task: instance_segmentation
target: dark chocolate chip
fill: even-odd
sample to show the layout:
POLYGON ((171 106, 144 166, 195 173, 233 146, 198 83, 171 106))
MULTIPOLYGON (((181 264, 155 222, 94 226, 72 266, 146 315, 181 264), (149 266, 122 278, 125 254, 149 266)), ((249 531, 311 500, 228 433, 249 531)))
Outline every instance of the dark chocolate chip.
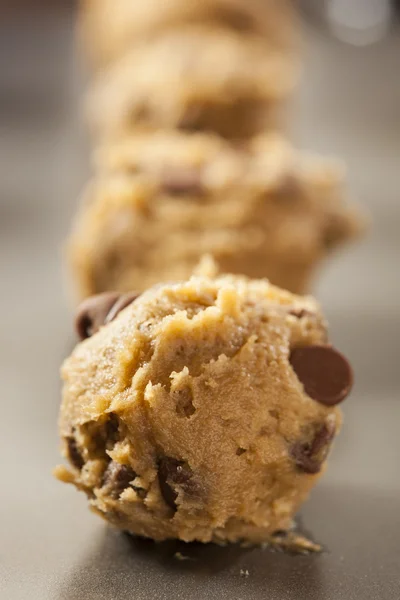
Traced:
POLYGON ((136 474, 130 466, 111 461, 106 470, 103 477, 103 487, 107 487, 106 492, 113 498, 118 498, 121 494, 131 483, 136 478, 136 474))
POLYGON ((334 214, 327 218, 326 228, 324 229, 322 243, 326 250, 331 250, 337 246, 343 239, 345 239, 348 233, 348 227, 346 218, 338 214, 334 214))
POLYGON ((98 456, 107 457, 107 450, 112 450, 119 438, 119 421, 117 415, 111 412, 107 421, 100 423, 92 422, 92 426, 86 429, 91 441, 90 450, 98 456))
POLYGON ((119 419, 115 413, 110 413, 109 418, 106 423, 105 428, 106 442, 108 441, 114 443, 118 442, 119 424, 119 419))
POLYGON ((335 424, 331 421, 327 421, 322 427, 318 429, 314 437, 311 448, 311 452, 314 456, 318 454, 323 450, 327 448, 333 439, 335 435, 336 429, 335 424))
POLYGON ((184 131, 193 132, 198 131, 202 129, 201 121, 202 117, 202 111, 201 106, 197 105, 191 105, 182 116, 177 125, 177 129, 184 131))
POLYGON ((284 530, 276 530, 270 535, 274 538, 283 538, 287 537, 288 533, 288 531, 284 530))
POLYGON ((131 486, 134 490, 139 498, 143 499, 146 498, 147 495, 147 491, 143 488, 133 485, 131 485, 131 486))
POLYGON ((187 485, 192 476, 192 471, 186 463, 173 458, 164 457, 159 460, 158 475, 158 479, 161 493, 166 504, 174 510, 177 510, 176 501, 178 494, 175 488, 176 485, 181 486, 187 485))
POLYGON ((110 309, 105 319, 105 324, 107 324, 115 319, 120 312, 135 301, 140 295, 139 293, 135 292, 131 292, 124 294, 119 297, 114 304, 110 309))
POLYGON ((67 448, 68 459, 70 460, 71 464, 79 470, 83 467, 84 461, 81 453, 77 445, 76 439, 72 436, 66 438, 67 448))
POLYGON ((162 191, 168 194, 179 196, 182 195, 193 195, 198 196, 204 194, 205 189, 202 183, 201 175, 198 170, 189 168, 175 169, 172 168, 165 172, 161 184, 162 191))
POLYGON ((315 316, 314 313, 311 312, 306 309, 302 309, 298 308, 300 309, 291 309, 289 312, 290 315, 294 316, 299 319, 307 317, 310 317, 315 316))
POLYGON ((300 181, 292 174, 288 173, 282 180, 279 186, 274 192, 274 198, 280 202, 284 202, 291 203, 298 200, 299 196, 302 194, 302 190, 300 181))
POLYGON ((75 318, 75 328, 81 340, 88 338, 96 333, 104 323, 107 316, 113 306, 119 298, 120 294, 116 292, 107 292, 90 297, 84 300, 78 308, 75 318))
POLYGON ((291 365, 300 381, 303 383, 304 389, 306 394, 315 400, 327 406, 333 406, 343 401, 349 393, 353 384, 353 373, 350 365, 346 358, 330 345, 312 345, 308 346, 295 348, 291 353, 290 358, 291 365))
POLYGON ((310 474, 315 474, 319 472, 323 463, 327 456, 329 450, 330 444, 334 437, 335 433, 335 426, 333 422, 327 422, 320 427, 316 432, 312 441, 305 443, 299 442, 293 445, 291 449, 291 454, 298 468, 303 471, 310 474))
POLYGON ((246 13, 240 8, 239 10, 230 5, 229 7, 215 5, 217 6, 213 6, 214 18, 215 22, 220 22, 232 29, 242 32, 253 32, 257 25, 257 23, 251 15, 246 13))
POLYGON ((236 455, 239 456, 243 455, 242 454, 246 453, 246 449, 241 447, 238 447, 236 451, 236 455))

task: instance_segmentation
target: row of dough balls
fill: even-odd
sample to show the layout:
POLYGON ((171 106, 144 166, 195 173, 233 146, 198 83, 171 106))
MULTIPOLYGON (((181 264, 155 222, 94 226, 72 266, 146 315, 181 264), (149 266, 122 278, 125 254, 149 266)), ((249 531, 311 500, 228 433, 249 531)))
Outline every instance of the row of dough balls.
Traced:
POLYGON ((298 82, 299 64, 295 50, 296 26, 291 4, 285 0, 204 0, 137 1, 123 0, 87 0, 82 2, 80 35, 87 54, 95 68, 87 103, 87 115, 94 137, 103 140, 143 129, 149 131, 165 128, 176 128, 188 131, 213 131, 227 138, 244 138, 272 127, 282 127, 285 102, 298 82))
POLYGON ((281 126, 278 113, 295 85, 299 71, 294 50, 295 29, 290 4, 282 0, 83 0, 80 30, 96 73, 87 108, 98 145, 94 158, 95 174, 84 195, 69 244, 70 262, 80 297, 86 299, 77 311, 76 324, 81 340, 62 368, 64 387, 60 418, 63 454, 70 465, 57 467, 56 476, 86 493, 91 509, 123 531, 156 539, 263 542, 287 539, 295 513, 325 469, 329 449, 342 424, 339 404, 351 390, 352 374, 348 361, 329 344, 327 327, 317 302, 271 285, 266 278, 293 292, 305 292, 319 263, 341 244, 359 234, 363 227, 360 212, 348 202, 342 189, 343 171, 339 164, 299 153, 279 135, 262 131, 281 126), (217 268, 236 275, 216 276, 217 268))
POLYGON ((94 66, 98 67, 87 101, 88 116, 98 147, 95 154, 95 176, 86 190, 69 245, 70 262, 79 297, 108 290, 142 290, 158 281, 186 279, 206 256, 211 255, 222 272, 243 273, 253 277, 268 277, 272 282, 296 293, 306 292, 321 261, 344 242, 358 235, 363 228, 359 212, 348 204, 343 187, 343 168, 334 162, 301 155, 277 135, 258 135, 263 131, 281 128, 286 99, 294 88, 299 70, 296 35, 298 29, 292 2, 279 0, 204 0, 179 0, 139 2, 127 0, 82 0, 79 32, 94 66))

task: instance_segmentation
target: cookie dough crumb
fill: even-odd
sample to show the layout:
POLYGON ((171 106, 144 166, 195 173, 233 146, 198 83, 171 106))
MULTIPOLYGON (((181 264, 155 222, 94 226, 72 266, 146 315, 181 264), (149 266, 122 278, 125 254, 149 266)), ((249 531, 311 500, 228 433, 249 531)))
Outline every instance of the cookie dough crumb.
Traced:
POLYGON ((320 553, 323 549, 321 545, 313 541, 307 537, 294 531, 289 531, 287 532, 282 532, 278 535, 274 535, 269 542, 265 544, 265 548, 272 548, 276 550, 285 551, 297 554, 320 553))
POLYGON ((73 484, 75 479, 73 473, 64 465, 57 465, 53 470, 53 474, 55 478, 62 482, 66 483, 70 483, 73 484))
POLYGON ((194 269, 194 275, 202 276, 210 278, 217 277, 219 269, 217 264, 212 255, 208 254, 204 254, 201 258, 198 264, 194 269))
POLYGON ((181 552, 177 552, 174 554, 174 558, 179 561, 191 561, 194 559, 190 557, 182 554, 181 552))

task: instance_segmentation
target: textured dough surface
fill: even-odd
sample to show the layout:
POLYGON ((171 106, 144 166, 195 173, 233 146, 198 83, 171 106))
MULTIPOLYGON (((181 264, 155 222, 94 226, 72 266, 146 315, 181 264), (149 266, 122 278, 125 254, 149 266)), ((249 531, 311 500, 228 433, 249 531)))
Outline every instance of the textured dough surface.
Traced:
POLYGON ((79 344, 63 366, 64 391, 60 417, 60 428, 65 455, 71 463, 70 470, 59 466, 57 476, 84 491, 93 510, 121 529, 158 540, 169 538, 220 542, 237 540, 264 541, 273 533, 290 527, 295 513, 323 471, 330 441, 321 449, 319 473, 309 474, 299 467, 294 448, 308 448, 321 429, 328 428, 333 437, 340 427, 341 413, 337 407, 329 408, 308 397, 288 361, 292 348, 326 343, 326 327, 314 299, 294 296, 263 281, 253 281, 227 275, 217 279, 194 277, 187 282, 156 286, 142 295, 113 321, 92 337, 79 344))
POLYGON ((203 134, 158 133, 150 136, 142 135, 100 151, 97 156, 98 175, 88 187, 70 240, 69 251, 73 277, 80 296, 84 297, 108 290, 144 290, 158 282, 188 279, 204 254, 212 255, 222 272, 241 273, 251 277, 266 277, 273 283, 296 293, 308 292, 311 276, 323 259, 344 242, 354 237, 361 228, 360 214, 346 200, 342 187, 343 171, 337 163, 297 153, 282 137, 262 136, 236 148, 219 137, 203 134))
POLYGON ((114 138, 141 128, 152 131, 162 128, 175 128, 193 131, 214 131, 225 137, 232 138, 248 137, 272 126, 277 127, 281 124, 282 101, 286 100, 298 79, 298 62, 291 56, 287 56, 271 47, 259 36, 247 35, 224 28, 192 26, 166 32, 129 51, 116 63, 99 75, 88 92, 87 115, 93 131, 101 139, 114 138))
POLYGON ((203 24, 209 27, 215 25, 225 26, 243 33, 258 33, 271 45, 282 51, 292 52, 297 43, 298 25, 291 1, 281 0, 167 0, 81 0, 79 31, 82 44, 93 65, 102 66, 115 60, 136 43, 149 39, 163 31, 188 24, 203 24))

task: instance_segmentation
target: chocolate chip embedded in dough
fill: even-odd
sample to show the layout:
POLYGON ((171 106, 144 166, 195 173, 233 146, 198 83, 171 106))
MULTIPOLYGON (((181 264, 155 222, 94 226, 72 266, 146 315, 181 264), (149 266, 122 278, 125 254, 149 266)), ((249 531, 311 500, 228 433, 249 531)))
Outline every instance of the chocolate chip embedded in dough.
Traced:
POLYGON ((348 234, 348 230, 349 226, 347 218, 341 214, 333 214, 326 218, 326 224, 325 228, 323 232, 322 243, 326 250, 331 250, 337 246, 342 240, 347 238, 348 234))
POLYGON ((70 436, 65 439, 67 446, 67 455, 69 460, 73 466, 79 470, 83 467, 84 461, 81 453, 78 447, 76 440, 73 436, 70 436))
POLYGON ((141 294, 137 292, 130 292, 120 296, 113 305, 110 309, 105 319, 105 324, 107 324, 115 319, 120 312, 135 301, 141 294))
POLYGON ((162 191, 175 196, 188 195, 193 195, 197 196, 202 195, 206 192, 202 180, 201 175, 198 170, 191 168, 171 168, 164 173, 161 183, 162 191))
POLYGON ((321 451, 326 451, 334 437, 336 432, 336 426, 334 420, 329 420, 324 423, 315 433, 311 447, 311 455, 315 456, 319 455, 321 451))
POLYGON ((139 498, 141 499, 145 499, 147 495, 147 490, 143 488, 132 484, 131 486, 136 493, 139 498))
POLYGON ((245 448, 239 447, 238 447, 236 451, 236 455, 239 456, 240 456, 245 453, 246 453, 247 450, 245 448))
POLYGON ((180 130, 190 132, 195 132, 200 130, 203 128, 201 123, 203 114, 202 107, 199 105, 194 104, 189 106, 186 111, 181 117, 177 124, 177 129, 180 130))
POLYGON ((107 421, 101 424, 92 421, 93 425, 88 431, 93 447, 93 451, 104 455, 107 450, 111 450, 119 439, 119 421, 118 416, 114 413, 109 413, 107 421))
POLYGON ((77 310, 75 318, 75 328, 81 340, 83 340, 95 334, 105 322, 107 316, 111 309, 119 298, 120 294, 117 292, 106 292, 88 298, 81 303, 77 310))
POLYGON ((299 309, 293 309, 289 310, 289 314, 299 319, 307 317, 311 317, 316 315, 313 313, 306 309, 302 309, 298 308, 299 309))
POLYGON ((349 393, 353 384, 353 373, 350 365, 346 358, 330 345, 312 345, 308 346, 295 348, 291 353, 290 358, 291 365, 299 379, 303 384, 305 393, 313 399, 326 406, 333 406, 343 401, 349 393))
POLYGON ((257 22, 252 15, 246 13, 240 8, 238 9, 232 6, 227 7, 225 6, 217 6, 215 2, 213 10, 215 21, 223 23, 232 29, 242 32, 253 32, 257 26, 257 22))
POLYGON ((109 417, 105 425, 105 430, 106 442, 114 443, 118 440, 119 428, 119 421, 118 416, 114 413, 109 413, 109 417))
POLYGON ((131 483, 136 478, 136 474, 130 466, 111 461, 106 470, 103 477, 103 487, 107 488, 106 491, 112 498, 118 498, 121 494, 131 483))
POLYGON ((282 180, 277 188, 273 191, 273 197, 279 202, 284 202, 290 204, 298 201, 301 196, 302 192, 302 188, 300 180, 296 176, 291 173, 287 173, 282 180))
POLYGON ((161 493, 166 504, 174 510, 177 510, 176 501, 178 494, 174 486, 183 486, 188 483, 192 476, 192 471, 185 462, 169 457, 164 457, 159 460, 158 479, 161 493))
POLYGON ((270 535, 274 538, 283 538, 287 537, 288 533, 288 531, 284 530, 276 530, 270 535))
POLYGON ((326 422, 317 430, 312 441, 307 443, 299 442, 293 445, 290 451, 291 455, 295 461, 297 467, 301 470, 309 474, 315 474, 319 472, 327 456, 329 450, 330 444, 334 437, 336 428, 333 422, 326 422))

